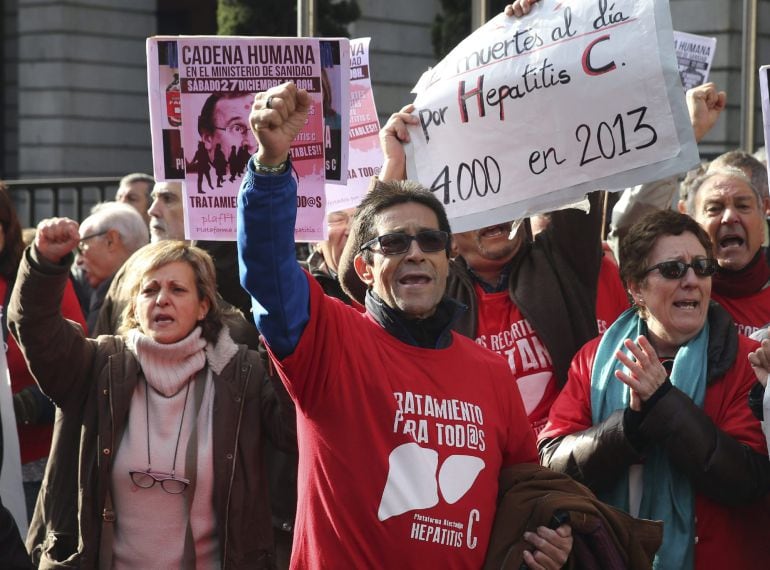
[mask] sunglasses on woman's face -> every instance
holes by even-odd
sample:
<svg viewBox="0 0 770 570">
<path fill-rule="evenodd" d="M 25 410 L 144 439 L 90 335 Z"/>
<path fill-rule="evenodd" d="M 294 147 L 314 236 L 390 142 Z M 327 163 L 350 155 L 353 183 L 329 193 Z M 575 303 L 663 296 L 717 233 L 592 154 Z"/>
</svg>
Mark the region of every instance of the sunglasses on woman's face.
<svg viewBox="0 0 770 570">
<path fill-rule="evenodd" d="M 717 265 L 716 260 L 707 258 L 694 259 L 691 263 L 686 263 L 678 260 L 674 260 L 662 262 L 648 268 L 643 274 L 644 276 L 657 269 L 664 278 L 673 280 L 682 278 L 686 273 L 689 268 L 692 268 L 696 276 L 705 278 L 713 275 L 717 269 Z"/>
<path fill-rule="evenodd" d="M 416 240 L 423 253 L 430 253 L 440 251 L 445 249 L 447 245 L 449 237 L 446 231 L 434 230 L 425 230 L 419 232 L 415 235 L 411 235 L 401 232 L 382 235 L 371 240 L 362 245 L 360 249 L 362 251 L 369 249 L 373 251 L 378 251 L 373 249 L 376 244 L 379 244 L 379 252 L 385 255 L 395 255 L 402 254 L 408 251 L 411 245 L 412 241 Z"/>
</svg>

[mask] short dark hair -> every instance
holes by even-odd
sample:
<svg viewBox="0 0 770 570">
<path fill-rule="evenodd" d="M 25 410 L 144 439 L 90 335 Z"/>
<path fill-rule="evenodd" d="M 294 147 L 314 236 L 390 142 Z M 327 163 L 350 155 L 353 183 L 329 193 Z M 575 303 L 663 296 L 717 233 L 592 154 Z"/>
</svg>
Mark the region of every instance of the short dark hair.
<svg viewBox="0 0 770 570">
<path fill-rule="evenodd" d="M 154 184 L 155 180 L 152 175 L 147 174 L 145 173 L 138 172 L 132 173 L 123 176 L 120 180 L 119 186 L 131 184 L 138 182 L 145 182 L 150 185 L 151 188 Z"/>
<path fill-rule="evenodd" d="M 352 251 L 354 256 L 363 244 L 377 237 L 376 223 L 375 219 L 378 213 L 395 205 L 412 202 L 424 205 L 432 210 L 437 217 L 439 229 L 451 234 L 450 224 L 443 206 L 439 200 L 428 190 L 419 183 L 411 181 L 393 181 L 383 182 L 377 181 L 358 207 L 354 216 L 349 239 L 353 238 Z M 371 264 L 374 256 L 370 250 L 361 251 L 364 261 Z M 446 253 L 449 258 L 451 241 L 447 241 Z"/>
<path fill-rule="evenodd" d="M 200 113 L 198 120 L 198 129 L 199 135 L 203 135 L 204 133 L 211 134 L 216 130 L 213 117 L 217 102 L 222 99 L 233 99 L 251 95 L 251 93 L 240 91 L 235 91 L 231 92 L 214 92 L 205 101 Z"/>
<path fill-rule="evenodd" d="M 155 183 L 154 177 L 146 173 L 136 172 L 123 176 L 119 183 L 119 187 L 126 186 L 141 182 L 145 183 L 145 194 L 148 206 L 152 202 L 151 193 Z"/>
<path fill-rule="evenodd" d="M 627 287 L 629 283 L 641 283 L 645 277 L 645 273 L 648 268 L 648 260 L 650 253 L 661 236 L 678 236 L 686 232 L 692 233 L 704 248 L 708 257 L 713 257 L 711 240 L 705 230 L 690 216 L 668 209 L 653 212 L 645 216 L 631 227 L 620 246 L 619 253 L 619 263 L 620 275 Z"/>
</svg>

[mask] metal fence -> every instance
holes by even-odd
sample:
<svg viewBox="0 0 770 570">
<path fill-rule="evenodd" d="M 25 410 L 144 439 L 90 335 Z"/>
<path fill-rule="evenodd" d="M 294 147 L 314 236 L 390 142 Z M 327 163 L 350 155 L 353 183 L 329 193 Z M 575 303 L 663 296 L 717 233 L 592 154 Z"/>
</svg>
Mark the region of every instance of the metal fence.
<svg viewBox="0 0 770 570">
<path fill-rule="evenodd" d="M 105 178 L 55 179 L 19 180 L 5 180 L 15 204 L 22 227 L 35 227 L 40 220 L 54 216 L 67 216 L 79 222 L 86 218 L 94 205 L 105 200 L 113 200 L 119 184 L 120 177 Z"/>
</svg>

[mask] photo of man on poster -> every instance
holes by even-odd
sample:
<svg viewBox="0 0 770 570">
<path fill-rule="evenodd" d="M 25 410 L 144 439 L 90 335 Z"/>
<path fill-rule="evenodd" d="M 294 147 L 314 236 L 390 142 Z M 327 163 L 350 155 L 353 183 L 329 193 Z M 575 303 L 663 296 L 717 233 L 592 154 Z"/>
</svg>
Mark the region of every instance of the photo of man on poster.
<svg viewBox="0 0 770 570">
<path fill-rule="evenodd" d="M 214 92 L 205 100 L 198 118 L 198 132 L 202 143 L 208 155 L 208 162 L 194 158 L 192 162 L 188 163 L 187 172 L 197 172 L 215 167 L 217 187 L 220 187 L 227 173 L 231 182 L 242 175 L 249 157 L 257 151 L 257 143 L 249 128 L 248 117 L 254 98 L 252 94 L 243 92 Z"/>
</svg>

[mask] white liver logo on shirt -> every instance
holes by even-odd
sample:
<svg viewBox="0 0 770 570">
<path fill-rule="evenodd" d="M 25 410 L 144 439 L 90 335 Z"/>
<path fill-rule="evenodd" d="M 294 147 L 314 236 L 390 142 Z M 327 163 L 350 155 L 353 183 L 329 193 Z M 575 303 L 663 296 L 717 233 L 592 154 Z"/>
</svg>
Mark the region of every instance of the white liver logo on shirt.
<svg viewBox="0 0 770 570">
<path fill-rule="evenodd" d="M 448 457 L 438 470 L 438 453 L 434 450 L 422 448 L 417 443 L 407 443 L 394 448 L 389 457 L 389 473 L 378 511 L 379 521 L 413 510 L 435 507 L 439 501 L 438 490 L 447 502 L 453 504 L 462 498 L 470 489 L 484 466 L 484 461 L 478 457 L 458 454 Z"/>
<path fill-rule="evenodd" d="M 541 401 L 553 373 L 549 372 L 541 372 L 517 378 L 517 383 L 527 415 L 531 414 Z"/>
</svg>

